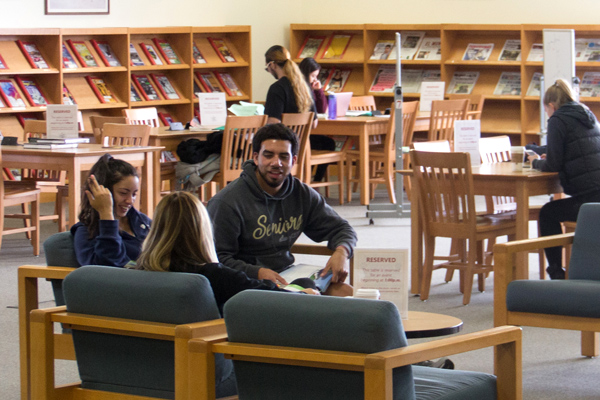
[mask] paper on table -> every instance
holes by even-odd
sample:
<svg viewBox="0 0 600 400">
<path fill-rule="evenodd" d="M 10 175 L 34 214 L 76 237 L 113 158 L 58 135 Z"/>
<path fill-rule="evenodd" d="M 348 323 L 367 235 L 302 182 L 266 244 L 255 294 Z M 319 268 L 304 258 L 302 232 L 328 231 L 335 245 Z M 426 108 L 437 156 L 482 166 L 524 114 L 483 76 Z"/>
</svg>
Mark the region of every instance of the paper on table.
<svg viewBox="0 0 600 400">
<path fill-rule="evenodd" d="M 237 116 L 247 116 L 260 115 L 264 115 L 264 105 L 260 104 L 251 103 L 240 101 L 240 104 L 233 104 L 227 109 Z"/>
</svg>

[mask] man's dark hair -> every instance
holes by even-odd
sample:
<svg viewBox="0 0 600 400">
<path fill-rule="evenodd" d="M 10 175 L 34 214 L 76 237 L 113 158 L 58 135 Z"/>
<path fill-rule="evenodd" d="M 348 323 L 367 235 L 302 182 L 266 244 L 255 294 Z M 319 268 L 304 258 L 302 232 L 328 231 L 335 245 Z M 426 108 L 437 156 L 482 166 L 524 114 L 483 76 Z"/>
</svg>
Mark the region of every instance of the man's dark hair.
<svg viewBox="0 0 600 400">
<path fill-rule="evenodd" d="M 267 124 L 258 130 L 255 135 L 252 142 L 253 152 L 259 153 L 261 148 L 262 143 L 266 140 L 276 140 L 289 141 L 291 144 L 292 156 L 296 156 L 298 153 L 298 148 L 299 146 L 297 136 L 294 132 L 285 125 L 281 123 L 277 123 L 273 124 Z"/>
</svg>

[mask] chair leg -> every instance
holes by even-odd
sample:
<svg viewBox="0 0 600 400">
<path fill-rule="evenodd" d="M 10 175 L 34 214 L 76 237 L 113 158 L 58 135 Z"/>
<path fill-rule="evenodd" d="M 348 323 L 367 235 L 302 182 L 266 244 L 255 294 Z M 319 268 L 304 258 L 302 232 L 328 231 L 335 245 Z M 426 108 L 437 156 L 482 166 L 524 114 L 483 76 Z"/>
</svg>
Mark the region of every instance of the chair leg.
<svg viewBox="0 0 600 400">
<path fill-rule="evenodd" d="M 33 248 L 33 253 L 35 256 L 39 256 L 40 234 L 40 217 L 39 213 L 40 195 L 37 195 L 37 200 L 31 203 L 31 225 L 35 227 L 35 229 L 32 233 L 32 238 L 31 240 Z"/>
<path fill-rule="evenodd" d="M 432 276 L 433 266 L 435 247 L 435 237 L 433 237 L 426 235 L 424 239 L 425 247 L 425 253 L 426 251 L 423 267 L 422 279 L 421 284 L 420 299 L 423 301 L 427 300 L 429 294 Z"/>
<path fill-rule="evenodd" d="M 22 203 L 21 205 L 23 215 L 24 214 L 29 214 L 29 204 L 27 203 Z M 29 227 L 31 222 L 29 219 L 23 219 L 24 227 Z M 30 240 L 31 240 L 31 231 L 26 231 L 25 234 L 27 239 Z"/>
<path fill-rule="evenodd" d="M 478 246 L 475 240 L 469 238 L 468 246 L 467 265 L 464 272 L 463 305 L 468 305 L 470 302 L 471 295 L 473 283 L 474 272 L 474 268 L 476 264 L 478 258 L 477 253 Z"/>
<path fill-rule="evenodd" d="M 600 353 L 600 334 L 597 332 L 581 331 L 581 352 L 583 356 L 590 357 L 597 357 Z"/>
<path fill-rule="evenodd" d="M 345 178 L 344 173 L 344 163 L 342 159 L 338 164 L 338 170 L 339 190 L 339 201 L 340 205 L 344 205 L 344 188 L 343 186 Z"/>
<path fill-rule="evenodd" d="M 385 172 L 386 176 L 385 177 L 386 185 L 388 193 L 388 196 L 392 204 L 396 204 L 396 198 L 394 184 L 394 174 L 393 170 L 390 165 L 386 165 Z M 389 164 L 391 163 L 387 163 L 385 164 Z"/>
<path fill-rule="evenodd" d="M 330 188 L 329 186 L 325 186 L 325 197 L 328 198 L 329 198 L 331 194 L 330 193 Z M 326 181 L 328 182 L 331 180 L 330 175 L 329 169 L 328 167 L 325 176 Z"/>
<path fill-rule="evenodd" d="M 483 265 L 485 258 L 485 256 L 483 248 L 483 241 L 478 241 L 477 244 L 478 264 Z M 485 280 L 488 274 L 484 273 L 480 273 L 479 275 L 478 273 L 478 288 L 479 292 L 484 292 L 485 290 Z"/>
</svg>

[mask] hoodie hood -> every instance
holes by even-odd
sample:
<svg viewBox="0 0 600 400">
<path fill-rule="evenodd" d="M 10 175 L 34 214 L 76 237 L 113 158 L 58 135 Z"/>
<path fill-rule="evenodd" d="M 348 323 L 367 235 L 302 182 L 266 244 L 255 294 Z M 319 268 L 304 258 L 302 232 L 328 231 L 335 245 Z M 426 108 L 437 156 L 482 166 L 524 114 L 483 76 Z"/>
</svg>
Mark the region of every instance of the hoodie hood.
<svg viewBox="0 0 600 400">
<path fill-rule="evenodd" d="M 588 129 L 593 128 L 596 123 L 596 119 L 594 115 L 587 106 L 580 103 L 574 102 L 569 102 L 560 107 L 552 116 L 568 119 L 572 119 L 578 122 Z"/>
<path fill-rule="evenodd" d="M 256 173 L 257 166 L 252 159 L 243 163 L 243 170 L 240 176 L 243 181 L 248 185 L 253 196 L 254 196 L 258 199 L 264 199 L 266 198 L 276 200 L 283 200 L 289 196 L 293 191 L 295 183 L 294 178 L 291 174 L 286 177 L 281 188 L 277 194 L 273 196 L 265 192 L 260 185 L 257 178 Z"/>
</svg>

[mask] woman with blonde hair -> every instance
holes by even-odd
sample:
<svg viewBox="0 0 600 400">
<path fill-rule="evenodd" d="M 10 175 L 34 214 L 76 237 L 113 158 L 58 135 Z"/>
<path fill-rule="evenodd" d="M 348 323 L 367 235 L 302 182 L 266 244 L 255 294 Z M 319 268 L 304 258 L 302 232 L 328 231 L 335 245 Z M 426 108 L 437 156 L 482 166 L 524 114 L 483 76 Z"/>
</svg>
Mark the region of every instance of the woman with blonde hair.
<svg viewBox="0 0 600 400">
<path fill-rule="evenodd" d="M 155 211 L 152 228 L 143 244 L 141 253 L 134 268 L 145 270 L 196 273 L 204 275 L 209 281 L 213 290 L 216 302 L 221 312 L 225 302 L 234 295 L 243 290 L 250 289 L 285 291 L 272 282 L 267 280 L 250 279 L 244 272 L 229 268 L 219 263 L 215 249 L 211 222 L 206 209 L 199 199 L 190 193 L 181 191 L 169 194 L 160 201 Z M 313 289 L 303 289 L 304 293 L 317 294 Z"/>
<path fill-rule="evenodd" d="M 562 233 L 561 223 L 565 221 L 576 221 L 578 212 L 582 204 L 590 202 L 600 202 L 600 127 L 596 118 L 589 108 L 576 100 L 569 85 L 565 80 L 560 79 L 547 89 L 543 99 L 544 107 L 548 116 L 547 141 L 546 154 L 533 160 L 532 167 L 547 172 L 558 172 L 561 184 L 565 193 L 572 197 L 552 201 L 544 205 L 540 211 L 539 220 L 540 232 L 543 237 Z M 545 248 L 548 265 L 547 271 L 551 279 L 565 279 L 565 272 L 562 267 L 562 247 Z"/>
<path fill-rule="evenodd" d="M 268 123 L 281 123 L 282 113 L 296 113 L 315 112 L 315 118 L 314 127 L 317 127 L 316 111 L 311 91 L 304 77 L 297 64 L 291 59 L 289 51 L 281 45 L 275 45 L 268 49 L 265 55 L 266 69 L 277 81 L 271 85 L 268 91 L 265 106 L 265 114 L 269 116 Z"/>
</svg>

